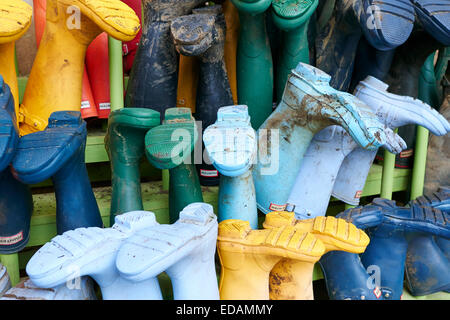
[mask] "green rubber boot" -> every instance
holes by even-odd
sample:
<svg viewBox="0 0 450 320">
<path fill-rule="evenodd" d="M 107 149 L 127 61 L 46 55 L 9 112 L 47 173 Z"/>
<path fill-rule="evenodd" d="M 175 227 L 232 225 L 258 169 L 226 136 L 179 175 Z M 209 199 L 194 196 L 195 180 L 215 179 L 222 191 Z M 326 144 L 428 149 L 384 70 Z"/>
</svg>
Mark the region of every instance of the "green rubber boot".
<svg viewBox="0 0 450 320">
<path fill-rule="evenodd" d="M 265 12 L 271 4 L 272 0 L 231 0 L 239 12 L 240 26 L 241 24 L 237 52 L 237 68 L 238 104 L 247 105 L 253 129 L 258 129 L 271 113 L 273 109 L 273 66 L 271 50 L 265 22 Z"/>
<path fill-rule="evenodd" d="M 163 124 L 148 131 L 145 137 L 146 154 L 147 158 L 152 165 L 160 169 L 169 169 L 169 206 L 170 224 L 178 220 L 180 212 L 188 205 L 195 202 L 203 202 L 203 198 L 199 179 L 194 165 L 191 160 L 195 144 L 198 138 L 197 127 L 194 119 L 189 108 L 168 108 L 165 113 L 165 117 Z"/>
<path fill-rule="evenodd" d="M 112 226 L 115 221 L 115 216 L 126 212 L 143 210 L 143 206 L 141 194 L 140 177 L 139 167 L 140 161 L 145 151 L 145 134 L 152 128 L 160 124 L 160 113 L 154 110 L 143 108 L 124 108 L 111 112 L 109 117 L 107 133 L 105 139 L 105 146 L 111 162 L 112 182 L 112 191 L 110 215 L 110 225 Z"/>
<path fill-rule="evenodd" d="M 288 76 L 291 72 L 291 70 L 295 69 L 299 62 L 310 64 L 309 54 L 308 35 L 307 36 L 309 22 L 310 18 L 318 6 L 319 0 L 272 0 L 272 15 L 275 25 L 282 30 L 282 43 L 277 61 L 277 69 L 275 79 L 277 102 L 281 100 Z"/>
</svg>

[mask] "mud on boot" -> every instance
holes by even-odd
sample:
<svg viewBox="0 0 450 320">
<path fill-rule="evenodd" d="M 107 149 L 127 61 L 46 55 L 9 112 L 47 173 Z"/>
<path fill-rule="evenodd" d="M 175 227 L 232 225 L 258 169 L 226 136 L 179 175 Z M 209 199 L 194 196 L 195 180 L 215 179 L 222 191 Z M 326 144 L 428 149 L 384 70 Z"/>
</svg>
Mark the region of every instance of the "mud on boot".
<svg viewBox="0 0 450 320">
<path fill-rule="evenodd" d="M 210 204 L 203 203 L 192 203 L 184 208 L 179 214 L 179 220 L 170 225 L 162 224 L 140 230 L 126 241 L 121 247 L 117 256 L 116 265 L 122 277 L 131 281 L 138 283 L 154 278 L 159 274 L 165 271 L 171 279 L 175 300 L 214 300 L 219 299 L 219 294 L 214 260 L 217 236 L 217 219 Z"/>
</svg>

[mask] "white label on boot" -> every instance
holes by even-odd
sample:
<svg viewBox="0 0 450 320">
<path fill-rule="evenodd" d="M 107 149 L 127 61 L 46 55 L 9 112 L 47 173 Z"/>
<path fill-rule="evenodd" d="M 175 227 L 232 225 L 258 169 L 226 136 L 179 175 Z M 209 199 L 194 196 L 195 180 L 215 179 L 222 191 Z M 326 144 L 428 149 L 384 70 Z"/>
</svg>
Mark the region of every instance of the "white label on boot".
<svg viewBox="0 0 450 320">
<path fill-rule="evenodd" d="M 0 245 L 12 245 L 17 243 L 23 240 L 23 231 L 21 231 L 17 234 L 12 236 L 6 237 L 0 237 Z"/>
<path fill-rule="evenodd" d="M 111 105 L 108 101 L 107 103 L 100 103 L 99 105 L 99 109 L 102 110 L 109 110 Z"/>
<path fill-rule="evenodd" d="M 269 210 L 274 211 L 285 211 L 287 205 L 286 204 L 284 205 L 279 205 L 272 203 L 271 203 L 269 207 Z"/>
<path fill-rule="evenodd" d="M 90 104 L 88 100 L 84 101 L 82 101 L 81 104 L 81 109 L 90 108 Z"/>
<path fill-rule="evenodd" d="M 216 170 L 209 170 L 201 169 L 200 171 L 200 175 L 204 177 L 218 177 L 218 171 Z"/>
<path fill-rule="evenodd" d="M 406 150 L 401 152 L 399 156 L 401 158 L 407 158 L 412 156 L 413 155 L 413 151 L 415 150 L 411 149 L 410 150 Z"/>
</svg>

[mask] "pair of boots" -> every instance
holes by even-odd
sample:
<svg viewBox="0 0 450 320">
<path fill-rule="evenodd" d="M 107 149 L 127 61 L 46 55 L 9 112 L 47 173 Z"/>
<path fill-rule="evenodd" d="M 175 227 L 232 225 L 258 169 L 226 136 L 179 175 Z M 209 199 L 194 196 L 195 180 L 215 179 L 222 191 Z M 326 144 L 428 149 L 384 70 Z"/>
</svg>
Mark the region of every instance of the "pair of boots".
<svg viewBox="0 0 450 320">
<path fill-rule="evenodd" d="M 111 161 L 112 179 L 112 196 L 110 216 L 112 226 L 116 216 L 129 211 L 143 210 L 140 181 L 139 165 L 144 153 L 151 164 L 159 169 L 168 169 L 170 174 L 169 187 L 169 208 L 170 220 L 173 224 L 178 219 L 178 214 L 187 204 L 203 201 L 202 192 L 196 170 L 192 162 L 192 155 L 195 144 L 198 138 L 197 127 L 189 108 L 172 108 L 166 109 L 163 124 L 160 125 L 160 113 L 152 109 L 140 108 L 124 108 L 111 113 L 109 120 L 107 134 L 105 138 L 105 145 Z"/>
<path fill-rule="evenodd" d="M 331 195 L 351 205 L 357 205 L 361 195 L 372 164 L 378 151 L 374 150 L 366 150 L 358 146 L 349 134 L 342 127 L 332 126 L 324 129 L 315 135 L 306 153 L 288 200 L 292 211 L 296 213 L 299 218 L 306 219 L 313 217 L 325 215 Z M 409 124 L 421 125 L 428 129 L 435 135 L 440 136 L 447 134 L 450 130 L 450 125 L 447 120 L 434 109 L 421 101 L 410 97 L 396 95 L 388 92 L 388 84 L 370 76 L 360 82 L 354 92 L 355 96 L 366 104 L 383 124 L 392 130 L 401 126 Z M 312 196 L 316 201 L 310 201 Z M 322 163 L 327 163 L 327 165 L 318 165 Z M 307 185 L 304 181 L 310 181 Z"/>
<path fill-rule="evenodd" d="M 218 299 L 219 295 L 214 262 L 214 258 L 217 235 L 217 222 L 212 206 L 204 203 L 192 203 L 181 211 L 179 220 L 170 225 L 161 225 L 156 222 L 154 213 L 143 211 L 129 212 L 116 217 L 116 222 L 112 228 L 79 228 L 56 237 L 42 247 L 28 262 L 26 271 L 33 283 L 42 288 L 49 288 L 61 285 L 65 282 L 71 282 L 82 276 L 91 276 L 100 287 L 104 299 L 163 299 L 156 275 L 165 271 L 172 280 L 174 299 Z"/>
<path fill-rule="evenodd" d="M 339 250 L 356 253 L 360 253 L 364 251 L 369 242 L 368 236 L 361 230 L 343 220 L 332 217 L 323 217 L 307 220 L 296 220 L 292 212 L 272 212 L 267 214 L 263 225 L 265 230 L 255 230 L 249 227 L 249 222 L 235 219 L 225 220 L 219 224 L 218 251 L 222 267 L 220 282 L 220 293 L 221 299 L 226 299 L 291 300 L 313 300 L 312 282 L 314 264 L 328 251 Z"/>
<path fill-rule="evenodd" d="M 448 226 L 448 214 L 436 209 L 413 206 L 409 209 L 396 206 L 394 201 L 377 198 L 370 204 L 364 207 L 358 207 L 347 210 L 337 216 L 353 223 L 360 228 L 365 229 L 370 238 L 370 242 L 365 251 L 360 257 L 355 254 L 336 252 L 329 253 L 322 258 L 320 262 L 326 282 L 330 299 L 351 299 L 358 300 L 362 299 L 371 300 L 381 299 L 386 300 L 400 300 L 403 292 L 404 273 L 408 249 L 417 237 L 433 235 L 448 238 L 450 234 Z"/>
</svg>

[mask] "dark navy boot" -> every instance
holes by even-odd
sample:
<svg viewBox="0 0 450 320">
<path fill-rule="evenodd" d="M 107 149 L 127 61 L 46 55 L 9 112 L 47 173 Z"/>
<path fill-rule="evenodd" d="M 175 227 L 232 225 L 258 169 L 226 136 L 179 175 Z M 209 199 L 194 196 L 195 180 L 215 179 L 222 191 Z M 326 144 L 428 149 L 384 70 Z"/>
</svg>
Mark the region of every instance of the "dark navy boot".
<svg viewBox="0 0 450 320">
<path fill-rule="evenodd" d="M 19 137 L 14 105 L 14 100 L 9 87 L 3 80 L 2 76 L 0 74 L 0 172 L 4 170 L 11 162 L 14 156 L 15 149 L 18 143 Z"/>
<path fill-rule="evenodd" d="M 142 0 L 144 17 L 143 18 L 142 36 L 138 46 L 133 66 L 130 75 L 125 100 L 126 107 L 146 108 L 150 108 L 160 112 L 161 122 L 164 116 L 165 109 L 175 107 L 176 103 L 178 76 L 178 57 L 173 40 L 170 33 L 170 24 L 172 20 L 179 16 L 185 15 L 190 13 L 192 9 L 206 1 L 204 0 Z"/>
<path fill-rule="evenodd" d="M 319 261 L 324 277 L 326 284 L 328 295 L 331 300 L 373 300 L 382 299 L 380 290 L 374 283 L 367 269 L 363 265 L 358 254 L 340 251 L 332 251 L 325 254 Z M 380 208 L 375 206 L 363 206 L 348 209 L 335 217 L 343 219 L 361 229 L 376 226 L 382 222 L 383 216 Z"/>
<path fill-rule="evenodd" d="M 197 56 L 199 59 L 199 76 L 196 99 L 196 110 L 194 116 L 196 120 L 202 122 L 202 131 L 215 122 L 217 117 L 217 112 L 220 107 L 233 105 L 233 100 L 224 60 L 224 47 L 226 27 L 225 21 L 221 6 L 216 5 L 214 6 L 201 8 L 193 10 L 193 14 L 180 17 L 174 20 L 171 25 L 171 31 L 176 44 L 176 48 L 182 55 L 189 56 Z M 201 185 L 210 186 L 219 184 L 219 173 L 213 165 L 204 161 L 200 164 L 196 164 Z M 204 144 L 202 144 L 202 150 L 204 150 Z"/>
<path fill-rule="evenodd" d="M 447 46 L 450 46 L 450 3 L 446 0 L 410 0 L 413 4 L 418 18 L 427 32 L 440 42 Z"/>
<path fill-rule="evenodd" d="M 28 184 L 33 184 L 41 182 L 51 177 L 54 185 L 56 198 L 56 213 L 57 233 L 61 234 L 66 231 L 82 227 L 102 227 L 103 224 L 95 197 L 91 187 L 85 163 L 85 149 L 87 132 L 85 123 L 81 118 L 80 112 L 60 111 L 51 114 L 48 125 L 45 130 L 26 135 L 20 139 L 12 165 L 14 175 L 21 181 Z"/>
<path fill-rule="evenodd" d="M 374 266 L 380 269 L 381 285 L 381 290 L 385 299 L 400 300 L 403 290 L 404 274 L 408 245 L 418 236 L 434 235 L 449 238 L 450 234 L 449 219 L 448 214 L 434 208 L 414 206 L 410 208 L 406 208 L 396 206 L 395 202 L 390 200 L 378 198 L 371 203 L 382 208 L 383 218 L 383 222 L 374 228 L 370 228 L 366 231 L 370 237 L 371 241 L 365 252 L 361 255 L 361 261 L 366 268 Z"/>
</svg>

